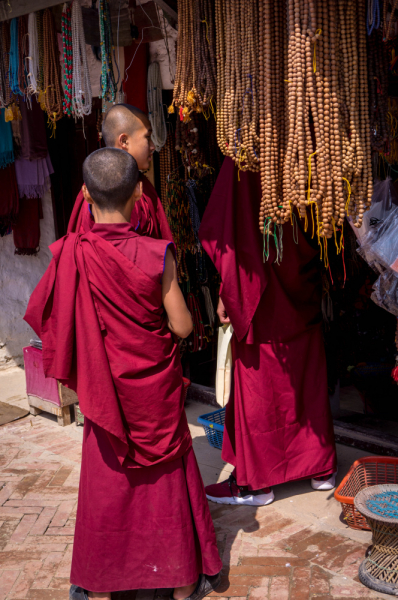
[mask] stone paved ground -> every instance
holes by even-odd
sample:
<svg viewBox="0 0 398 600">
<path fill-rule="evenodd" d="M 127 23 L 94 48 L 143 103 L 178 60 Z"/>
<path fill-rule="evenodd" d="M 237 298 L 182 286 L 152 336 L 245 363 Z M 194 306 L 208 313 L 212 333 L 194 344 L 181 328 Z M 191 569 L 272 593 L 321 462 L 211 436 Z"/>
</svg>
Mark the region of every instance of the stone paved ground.
<svg viewBox="0 0 398 600">
<path fill-rule="evenodd" d="M 70 565 L 73 543 L 81 450 L 81 429 L 74 426 L 60 428 L 51 418 L 30 416 L 19 421 L 0 427 L 0 600 L 68 600 Z M 389 598 L 370 591 L 359 583 L 356 572 L 370 542 L 370 535 L 347 530 L 342 523 L 338 531 L 326 525 L 327 516 L 310 520 L 288 510 L 282 499 L 271 506 L 254 509 L 247 507 L 227 507 L 210 503 L 224 566 L 222 585 L 213 597 L 238 600 L 305 600 L 309 599 L 328 600 Z M 152 600 L 157 597 L 168 597 L 170 590 L 142 590 L 115 594 L 114 600 Z M 203 445 L 204 461 L 211 468 L 204 441 Z M 206 465 L 200 464 L 206 483 Z M 333 515 L 333 523 L 339 520 Z"/>
</svg>

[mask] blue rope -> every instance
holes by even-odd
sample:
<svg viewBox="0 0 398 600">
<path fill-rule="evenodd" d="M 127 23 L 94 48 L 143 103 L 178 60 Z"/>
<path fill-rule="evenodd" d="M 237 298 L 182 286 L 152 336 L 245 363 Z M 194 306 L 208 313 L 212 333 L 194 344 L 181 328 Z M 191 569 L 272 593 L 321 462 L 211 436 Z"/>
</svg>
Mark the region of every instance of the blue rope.
<svg viewBox="0 0 398 600">
<path fill-rule="evenodd" d="M 377 494 L 366 500 L 366 504 L 368 509 L 375 514 L 385 517 L 396 519 L 398 520 L 398 491 L 392 491 L 390 492 L 385 492 Z"/>
<path fill-rule="evenodd" d="M 368 12 L 367 21 L 367 31 L 368 35 L 371 35 L 372 31 L 378 29 L 380 26 L 380 7 L 379 0 L 373 0 L 373 2 L 372 23 L 370 24 L 369 14 Z"/>
<path fill-rule="evenodd" d="M 15 94 L 19 95 L 23 95 L 19 87 L 19 62 L 18 39 L 18 18 L 13 18 L 11 21 L 10 32 L 11 44 L 10 42 L 9 65 L 9 83 L 11 91 Z"/>
</svg>

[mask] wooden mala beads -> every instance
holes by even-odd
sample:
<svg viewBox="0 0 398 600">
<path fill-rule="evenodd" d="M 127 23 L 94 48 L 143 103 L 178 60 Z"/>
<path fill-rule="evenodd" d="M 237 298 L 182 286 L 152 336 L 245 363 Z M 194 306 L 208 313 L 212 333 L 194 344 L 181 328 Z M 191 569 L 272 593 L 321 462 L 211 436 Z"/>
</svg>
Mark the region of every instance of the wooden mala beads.
<svg viewBox="0 0 398 600">
<path fill-rule="evenodd" d="M 50 122 L 55 130 L 56 121 L 60 119 L 63 115 L 63 96 L 61 82 L 61 72 L 57 36 L 53 15 L 51 9 L 46 9 L 43 14 L 43 73 L 44 87 L 43 91 L 45 108 Z"/>
<path fill-rule="evenodd" d="M 225 0 L 216 0 L 215 5 L 217 70 L 217 142 L 223 154 L 232 158 L 237 163 L 240 170 L 260 171 L 259 107 L 258 81 L 259 63 L 263 54 L 259 52 L 258 25 L 259 4 L 257 0 L 236 0 L 232 2 Z"/>
<path fill-rule="evenodd" d="M 177 44 L 177 60 L 175 81 L 173 93 L 173 102 L 168 112 L 174 112 L 174 106 L 178 107 L 180 114 L 180 119 L 189 122 L 192 112 L 214 112 L 216 91 L 216 62 L 215 53 L 216 49 L 215 36 L 214 11 L 212 0 L 178 0 L 178 13 L 180 17 Z"/>
</svg>

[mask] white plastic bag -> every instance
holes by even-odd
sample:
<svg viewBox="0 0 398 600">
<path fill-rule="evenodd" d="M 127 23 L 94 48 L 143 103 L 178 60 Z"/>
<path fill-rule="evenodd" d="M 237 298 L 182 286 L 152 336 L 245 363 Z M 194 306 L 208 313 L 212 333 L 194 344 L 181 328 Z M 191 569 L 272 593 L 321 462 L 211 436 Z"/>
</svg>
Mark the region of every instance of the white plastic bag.
<svg viewBox="0 0 398 600">
<path fill-rule="evenodd" d="M 233 328 L 231 324 L 227 324 L 219 327 L 218 338 L 217 366 L 216 377 L 216 399 L 218 404 L 222 407 L 226 405 L 229 399 L 231 387 L 232 369 L 232 352 L 231 345 L 233 332 Z"/>
</svg>

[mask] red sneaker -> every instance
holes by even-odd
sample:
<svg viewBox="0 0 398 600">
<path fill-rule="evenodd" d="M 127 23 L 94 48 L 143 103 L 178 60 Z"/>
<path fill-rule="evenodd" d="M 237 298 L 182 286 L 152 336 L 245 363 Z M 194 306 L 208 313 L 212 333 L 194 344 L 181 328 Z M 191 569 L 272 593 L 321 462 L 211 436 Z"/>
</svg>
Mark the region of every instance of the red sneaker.
<svg viewBox="0 0 398 600">
<path fill-rule="evenodd" d="M 207 498 L 215 503 L 226 504 L 234 504 L 256 506 L 264 506 L 272 503 L 274 499 L 274 495 L 271 488 L 267 488 L 254 491 L 248 490 L 248 488 L 244 486 L 238 486 L 236 482 L 235 477 L 231 475 L 228 480 L 215 484 L 210 485 L 205 488 Z"/>
</svg>

